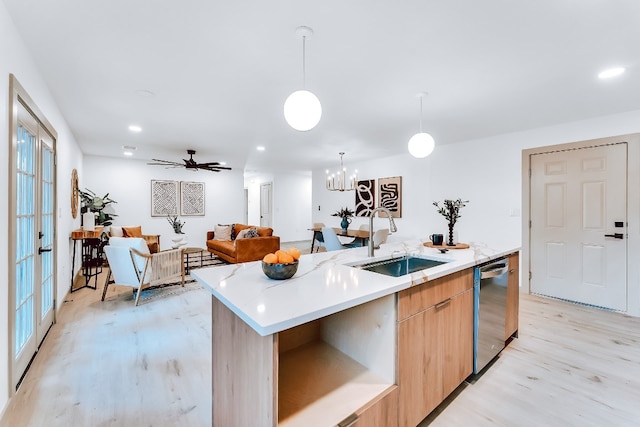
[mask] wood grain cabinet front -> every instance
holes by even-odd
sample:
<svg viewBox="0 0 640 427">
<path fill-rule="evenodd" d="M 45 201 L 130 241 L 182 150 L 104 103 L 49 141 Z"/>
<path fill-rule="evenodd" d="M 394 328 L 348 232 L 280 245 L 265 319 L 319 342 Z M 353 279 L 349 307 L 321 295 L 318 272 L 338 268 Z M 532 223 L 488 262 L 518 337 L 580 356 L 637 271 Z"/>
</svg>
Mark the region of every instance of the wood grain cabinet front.
<svg viewBox="0 0 640 427">
<path fill-rule="evenodd" d="M 398 402 L 399 420 L 398 425 L 415 427 L 473 372 L 473 273 L 472 268 L 399 292 L 398 307 L 399 318 L 405 316 L 398 324 L 398 376 L 399 398 Z"/>
<path fill-rule="evenodd" d="M 506 313 L 505 336 L 505 341 L 512 337 L 517 337 L 518 328 L 519 306 L 519 253 L 515 253 L 508 256 L 509 264 L 509 273 L 507 281 L 507 306 Z"/>
<path fill-rule="evenodd" d="M 394 385 L 390 387 L 358 411 L 338 424 L 337 427 L 396 427 L 398 420 L 398 387 Z"/>
</svg>

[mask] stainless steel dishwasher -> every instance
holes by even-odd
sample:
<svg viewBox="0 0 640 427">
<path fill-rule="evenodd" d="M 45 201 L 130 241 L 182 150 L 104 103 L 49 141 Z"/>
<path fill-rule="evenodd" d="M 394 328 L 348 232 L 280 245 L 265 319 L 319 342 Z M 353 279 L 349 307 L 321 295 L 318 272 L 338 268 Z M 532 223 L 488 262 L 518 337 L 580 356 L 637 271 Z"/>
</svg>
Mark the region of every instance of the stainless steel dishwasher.
<svg viewBox="0 0 640 427">
<path fill-rule="evenodd" d="M 507 295 L 507 286 L 509 266 L 508 259 L 502 258 L 480 266 L 476 267 L 474 271 L 474 356 L 473 373 L 478 374 L 505 346 L 505 330 Z"/>
</svg>

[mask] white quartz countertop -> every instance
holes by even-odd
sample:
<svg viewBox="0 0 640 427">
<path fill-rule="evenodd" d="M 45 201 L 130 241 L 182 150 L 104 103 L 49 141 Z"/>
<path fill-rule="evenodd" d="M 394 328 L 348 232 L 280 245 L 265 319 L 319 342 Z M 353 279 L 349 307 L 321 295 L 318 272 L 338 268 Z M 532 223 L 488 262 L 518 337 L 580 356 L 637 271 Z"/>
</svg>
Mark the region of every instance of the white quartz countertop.
<svg viewBox="0 0 640 427">
<path fill-rule="evenodd" d="M 518 247 L 503 245 L 489 245 L 471 242 L 469 249 L 450 250 L 443 255 L 439 250 L 423 246 L 423 241 L 416 240 L 399 243 L 387 243 L 377 249 L 373 258 L 367 257 L 367 247 L 303 255 L 300 259 L 297 273 L 289 280 L 271 280 L 262 273 L 261 261 L 193 270 L 190 274 L 218 299 L 262 336 L 273 334 L 423 283 L 518 251 Z M 444 264 L 404 276 L 394 277 L 351 267 L 347 264 L 361 263 L 401 256 L 408 254 L 448 261 Z"/>
</svg>

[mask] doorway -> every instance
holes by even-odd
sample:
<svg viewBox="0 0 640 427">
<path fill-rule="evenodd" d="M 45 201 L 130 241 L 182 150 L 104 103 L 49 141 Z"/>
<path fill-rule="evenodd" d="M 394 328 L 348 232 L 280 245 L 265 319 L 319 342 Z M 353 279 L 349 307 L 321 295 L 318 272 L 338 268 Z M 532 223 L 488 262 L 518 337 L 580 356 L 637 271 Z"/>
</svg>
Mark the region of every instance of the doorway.
<svg viewBox="0 0 640 427">
<path fill-rule="evenodd" d="M 260 227 L 272 227 L 272 183 L 265 183 L 260 185 Z"/>
<path fill-rule="evenodd" d="M 9 243 L 10 262 L 8 275 L 9 291 L 11 382 L 13 390 L 17 389 L 30 363 L 55 319 L 56 271 L 56 178 L 55 155 L 57 134 L 12 74 L 10 80 L 11 104 L 10 140 Z"/>
<path fill-rule="evenodd" d="M 530 292 L 625 312 L 628 308 L 627 275 L 627 199 L 627 171 L 628 147 L 626 142 L 558 149 L 530 154 L 529 203 Z"/>
</svg>

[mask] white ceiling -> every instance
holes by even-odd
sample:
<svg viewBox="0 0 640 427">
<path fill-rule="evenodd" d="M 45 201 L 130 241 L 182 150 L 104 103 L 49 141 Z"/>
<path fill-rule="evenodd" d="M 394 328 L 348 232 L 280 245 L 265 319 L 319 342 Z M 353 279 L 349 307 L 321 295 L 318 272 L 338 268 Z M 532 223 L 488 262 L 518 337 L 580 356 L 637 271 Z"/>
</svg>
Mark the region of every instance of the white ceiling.
<svg viewBox="0 0 640 427">
<path fill-rule="evenodd" d="M 197 149 L 196 161 L 225 161 L 234 168 L 254 170 L 334 168 L 339 161 L 338 151 L 346 151 L 345 162 L 405 153 L 408 139 L 419 130 L 419 93 L 425 90 L 423 128 L 434 136 L 438 145 L 640 108 L 640 0 L 448 0 L 348 0 L 241 0 L 235 1 L 191 0 L 3 0 L 84 153 L 120 157 L 123 145 L 137 146 L 136 158 L 186 159 L 186 148 Z M 302 87 L 302 42 L 294 30 L 303 24 L 312 27 L 315 35 L 307 42 L 307 88 L 319 96 L 324 114 L 318 126 L 309 132 L 293 131 L 283 120 L 283 102 L 290 93 Z M 628 71 L 618 79 L 600 82 L 595 75 L 604 68 L 622 64 Z M 126 128 L 133 123 L 143 126 L 143 132 L 133 135 Z M 155 96 L 141 96 L 140 91 L 151 91 Z M 258 144 L 267 147 L 265 152 L 256 152 Z"/>
</svg>

